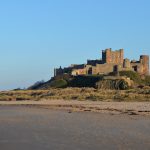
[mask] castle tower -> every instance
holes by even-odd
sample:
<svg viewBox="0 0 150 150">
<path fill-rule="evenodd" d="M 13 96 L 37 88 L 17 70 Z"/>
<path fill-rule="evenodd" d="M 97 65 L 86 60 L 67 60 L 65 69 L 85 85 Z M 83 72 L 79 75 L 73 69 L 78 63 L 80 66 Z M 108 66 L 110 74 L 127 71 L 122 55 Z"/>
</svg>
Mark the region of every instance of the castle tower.
<svg viewBox="0 0 150 150">
<path fill-rule="evenodd" d="M 130 69 L 129 68 L 131 67 L 130 60 L 126 58 L 127 59 L 124 59 L 123 67 L 126 68 Z"/>
<path fill-rule="evenodd" d="M 107 49 L 106 49 L 102 51 L 102 57 L 103 63 L 111 63 L 111 48 Z"/>
<path fill-rule="evenodd" d="M 111 47 L 110 49 L 106 49 L 106 63 L 111 63 Z"/>
<path fill-rule="evenodd" d="M 119 50 L 120 54 L 120 60 L 119 60 L 122 65 L 124 61 L 124 49 L 121 49 Z"/>
<path fill-rule="evenodd" d="M 109 65 L 109 63 L 118 64 L 123 64 L 124 58 L 124 51 L 125 50 L 121 49 L 114 51 L 112 51 L 111 48 L 109 49 L 105 49 L 107 50 L 102 51 L 102 59 L 104 63 L 108 63 Z"/>
<path fill-rule="evenodd" d="M 140 58 L 140 62 L 143 66 L 143 74 L 148 75 L 149 75 L 149 56 L 147 55 L 141 55 Z"/>
</svg>

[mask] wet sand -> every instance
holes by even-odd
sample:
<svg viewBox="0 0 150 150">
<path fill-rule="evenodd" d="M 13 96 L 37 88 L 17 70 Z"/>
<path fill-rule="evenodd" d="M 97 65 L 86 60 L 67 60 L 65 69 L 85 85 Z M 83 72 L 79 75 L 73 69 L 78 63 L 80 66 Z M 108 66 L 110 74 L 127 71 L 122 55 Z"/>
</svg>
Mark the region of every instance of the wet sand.
<svg viewBox="0 0 150 150">
<path fill-rule="evenodd" d="M 0 106 L 0 149 L 3 150 L 61 150 L 119 150 L 150 150 L 150 116 L 134 115 L 124 115 L 126 114 L 111 115 L 106 113 L 88 112 L 70 112 L 63 110 L 58 110 L 38 108 L 33 107 L 17 106 Z"/>
</svg>

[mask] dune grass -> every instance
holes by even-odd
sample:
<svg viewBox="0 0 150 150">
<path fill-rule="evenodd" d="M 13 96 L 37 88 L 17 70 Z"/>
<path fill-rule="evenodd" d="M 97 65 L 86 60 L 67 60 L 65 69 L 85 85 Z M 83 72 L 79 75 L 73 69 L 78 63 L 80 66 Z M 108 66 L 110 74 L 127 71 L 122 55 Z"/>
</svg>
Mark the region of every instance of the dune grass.
<svg viewBox="0 0 150 150">
<path fill-rule="evenodd" d="M 101 101 L 150 101 L 150 88 L 144 89 L 139 89 L 121 90 L 103 90 L 91 88 L 72 88 L 56 89 L 52 88 L 48 90 L 27 90 L 9 91 L 4 91 L 0 92 L 0 101 L 12 101 L 31 100 L 44 100 L 42 99 L 49 100 L 55 100 L 59 99 L 70 100 L 82 100 Z"/>
</svg>

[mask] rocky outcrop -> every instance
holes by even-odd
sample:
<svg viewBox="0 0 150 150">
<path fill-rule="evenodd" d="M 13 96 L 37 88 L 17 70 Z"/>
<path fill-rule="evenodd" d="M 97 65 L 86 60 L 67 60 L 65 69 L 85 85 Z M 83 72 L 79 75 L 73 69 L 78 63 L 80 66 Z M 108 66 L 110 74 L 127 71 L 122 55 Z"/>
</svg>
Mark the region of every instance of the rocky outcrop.
<svg viewBox="0 0 150 150">
<path fill-rule="evenodd" d="M 114 90 L 112 89 L 124 90 L 129 89 L 127 88 L 131 87 L 132 83 L 130 82 L 132 82 L 129 78 L 123 77 L 108 76 L 106 77 L 104 77 L 104 79 L 99 81 L 99 82 L 96 83 L 96 88 L 101 89 L 110 89 Z"/>
</svg>

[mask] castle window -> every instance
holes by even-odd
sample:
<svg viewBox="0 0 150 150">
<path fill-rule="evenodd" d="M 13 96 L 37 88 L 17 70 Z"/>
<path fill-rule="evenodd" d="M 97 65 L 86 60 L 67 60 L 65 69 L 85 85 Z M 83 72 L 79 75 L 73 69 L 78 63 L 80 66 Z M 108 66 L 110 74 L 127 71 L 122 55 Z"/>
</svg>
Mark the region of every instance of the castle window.
<svg viewBox="0 0 150 150">
<path fill-rule="evenodd" d="M 131 67 L 133 68 L 133 70 L 137 72 L 138 71 L 138 67 L 136 66 Z"/>
</svg>

